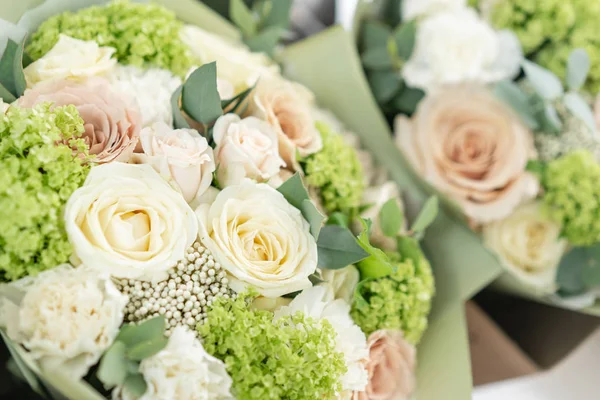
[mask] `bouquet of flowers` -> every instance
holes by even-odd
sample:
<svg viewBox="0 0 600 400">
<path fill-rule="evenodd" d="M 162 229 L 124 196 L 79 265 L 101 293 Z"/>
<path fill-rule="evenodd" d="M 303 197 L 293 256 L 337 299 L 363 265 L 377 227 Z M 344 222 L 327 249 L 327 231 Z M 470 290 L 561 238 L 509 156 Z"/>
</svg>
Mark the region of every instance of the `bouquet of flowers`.
<svg viewBox="0 0 600 400">
<path fill-rule="evenodd" d="M 600 13 L 600 5 L 585 2 L 484 0 L 467 2 L 459 0 L 405 0 L 387 2 L 381 6 L 388 19 L 367 20 L 362 27 L 360 42 L 362 58 L 374 95 L 388 119 L 394 123 L 397 144 L 416 173 L 430 190 L 440 194 L 444 203 L 482 237 L 483 242 L 497 257 L 506 274 L 499 282 L 505 289 L 571 307 L 592 306 L 598 293 L 600 229 L 596 220 L 600 209 L 600 194 L 593 183 L 600 172 L 598 120 L 593 111 L 594 98 L 598 90 L 597 37 L 592 36 L 592 23 Z"/>
<path fill-rule="evenodd" d="M 408 398 L 415 388 L 416 348 L 427 326 L 434 286 L 431 267 L 418 242 L 437 215 L 437 198 L 431 197 L 409 227 L 406 223 L 398 187 L 336 116 L 320 107 L 311 90 L 282 76 L 279 66 L 263 53 L 254 53 L 234 41 L 178 19 L 174 11 L 160 5 L 123 1 L 49 0 L 25 13 L 16 25 L 2 20 L 3 47 L 0 62 L 0 259 L 0 331 L 23 376 L 38 393 L 48 398 L 91 399 L 343 399 Z M 166 2 L 191 21 L 207 11 L 199 3 Z M 269 19 L 280 25 L 278 14 Z"/>
</svg>

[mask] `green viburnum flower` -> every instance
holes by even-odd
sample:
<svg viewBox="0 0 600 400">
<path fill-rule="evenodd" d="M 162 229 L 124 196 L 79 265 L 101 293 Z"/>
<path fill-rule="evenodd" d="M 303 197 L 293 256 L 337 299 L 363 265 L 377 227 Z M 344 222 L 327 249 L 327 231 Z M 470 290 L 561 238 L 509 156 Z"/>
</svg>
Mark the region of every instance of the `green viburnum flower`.
<svg viewBox="0 0 600 400">
<path fill-rule="evenodd" d="M 390 276 L 369 281 L 359 286 L 359 292 L 363 297 L 354 300 L 351 314 L 354 320 L 368 336 L 376 330 L 385 329 L 403 330 L 405 339 L 410 343 L 416 345 L 420 340 L 428 324 L 427 318 L 431 308 L 431 302 L 434 291 L 434 281 L 430 264 L 423 256 L 417 265 L 410 259 L 400 262 L 397 254 L 389 254 L 394 262 L 396 269 Z"/>
<path fill-rule="evenodd" d="M 274 313 L 267 311 L 249 309 L 247 303 L 248 295 L 241 295 L 235 300 L 220 298 L 215 301 L 207 316 L 206 322 L 198 327 L 198 331 L 203 340 L 203 345 L 208 353 L 224 361 L 228 372 L 233 380 L 233 393 L 236 398 L 251 400 L 278 399 L 312 400 L 317 399 L 337 399 L 336 393 L 340 390 L 340 379 L 346 372 L 346 366 L 342 353 L 335 352 L 335 332 L 332 326 L 325 320 L 317 322 L 300 313 L 273 321 Z"/>
<path fill-rule="evenodd" d="M 597 22 L 600 18 L 600 2 L 591 2 L 587 0 L 498 0 L 491 11 L 491 19 L 494 26 L 498 28 L 504 28 L 512 30 L 518 37 L 526 54 L 534 61 L 551 70 L 561 78 L 565 77 L 567 60 L 571 52 L 577 48 L 584 48 L 590 57 L 591 67 L 586 87 L 590 92 L 595 93 L 600 89 L 600 37 L 597 32 Z"/>
<path fill-rule="evenodd" d="M 551 219 L 562 225 L 562 233 L 574 246 L 586 246 L 600 242 L 600 184 L 600 165 L 595 159 L 592 153 L 587 150 L 578 150 L 548 163 L 544 170 L 543 183 L 545 191 L 543 198 L 545 209 Z"/>
<path fill-rule="evenodd" d="M 309 185 L 318 189 L 325 210 L 330 213 L 338 211 L 348 213 L 360 206 L 364 190 L 364 172 L 355 149 L 344 142 L 342 135 L 335 133 L 325 123 L 317 122 L 316 126 L 321 134 L 323 142 L 323 147 L 321 151 L 310 156 L 305 160 L 304 170 L 306 174 L 306 181 Z"/>
<path fill-rule="evenodd" d="M 5 115 L 0 116 L 0 281 L 10 281 L 45 270 L 66 262 L 71 254 L 71 246 L 68 241 L 62 218 L 62 209 L 69 197 L 85 180 L 89 167 L 84 164 L 88 151 L 83 139 L 78 139 L 84 131 L 84 123 L 74 106 L 58 107 L 52 110 L 47 102 L 32 109 L 24 109 L 13 106 L 9 107 Z M 55 143 L 67 140 L 69 145 Z M 79 156 L 73 152 L 73 148 L 79 149 Z"/>
<path fill-rule="evenodd" d="M 94 6 L 75 12 L 66 12 L 53 16 L 40 25 L 38 31 L 33 34 L 27 51 L 35 61 L 48 52 L 57 42 L 60 34 L 64 34 L 80 40 L 93 40 L 102 46 L 109 46 L 116 49 L 116 56 L 121 63 L 134 65 L 140 67 L 149 65 L 171 70 L 175 75 L 184 76 L 194 64 L 191 54 L 180 38 L 179 33 L 183 25 L 176 17 L 174 13 L 159 5 L 131 3 L 124 0 L 116 0 L 104 6 Z"/>
</svg>

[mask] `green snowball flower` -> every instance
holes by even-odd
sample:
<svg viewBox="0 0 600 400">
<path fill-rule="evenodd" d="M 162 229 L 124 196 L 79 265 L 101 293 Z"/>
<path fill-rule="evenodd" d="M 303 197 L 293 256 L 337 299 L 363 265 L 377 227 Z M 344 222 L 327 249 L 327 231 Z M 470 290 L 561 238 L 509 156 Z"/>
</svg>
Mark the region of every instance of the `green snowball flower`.
<svg viewBox="0 0 600 400">
<path fill-rule="evenodd" d="M 71 246 L 68 241 L 62 217 L 62 210 L 69 197 L 84 181 L 89 169 L 83 162 L 87 155 L 87 147 L 80 137 L 84 130 L 84 123 L 74 106 L 58 107 L 51 111 L 50 104 L 41 104 L 32 109 L 22 109 L 12 105 L 0 119 L 0 281 L 11 281 L 49 269 L 66 262 L 71 254 Z M 72 148 L 80 149 L 83 156 L 74 155 Z M 70 144 L 54 144 L 67 139 Z"/>
<path fill-rule="evenodd" d="M 417 265 L 410 259 L 400 262 L 397 254 L 391 256 L 397 269 L 389 276 L 366 282 L 359 287 L 359 292 L 363 297 L 354 300 L 351 314 L 354 320 L 367 335 L 377 330 L 384 329 L 402 330 L 405 338 L 409 343 L 416 345 L 420 340 L 428 324 L 427 318 L 431 308 L 431 302 L 435 288 L 432 271 L 429 263 L 423 255 Z"/>
<path fill-rule="evenodd" d="M 47 53 L 58 41 L 59 34 L 64 34 L 82 40 L 93 40 L 103 46 L 109 46 L 116 49 L 116 57 L 121 63 L 139 66 L 154 66 L 170 70 L 176 75 L 184 76 L 194 63 L 189 51 L 180 38 L 179 33 L 183 24 L 177 20 L 175 14 L 167 9 L 158 5 L 133 3 L 123 0 L 116 0 L 104 6 L 94 6 L 75 12 L 66 12 L 54 16 L 45 21 L 33 35 L 27 49 L 30 56 L 35 60 Z"/>
<path fill-rule="evenodd" d="M 562 233 L 574 246 L 588 246 L 600 242 L 600 184 L 600 165 L 588 150 L 578 150 L 548 163 L 545 169 L 543 180 L 545 192 L 543 199 L 545 210 L 552 219 L 562 225 Z"/>
<path fill-rule="evenodd" d="M 240 295 L 236 300 L 218 298 L 209 311 L 206 322 L 197 328 L 207 352 L 224 361 L 228 372 L 233 380 L 233 393 L 236 398 L 248 400 L 283 399 L 307 400 L 322 399 L 336 399 L 340 388 L 340 379 L 346 372 L 346 366 L 342 353 L 335 352 L 335 332 L 332 326 L 325 320 L 318 322 L 299 313 L 293 316 L 284 317 L 274 322 L 272 312 L 249 309 L 247 303 L 247 296 Z"/>
<path fill-rule="evenodd" d="M 334 132 L 324 123 L 317 122 L 316 126 L 321 134 L 323 142 L 323 147 L 321 151 L 310 156 L 305 161 L 304 168 L 307 184 L 318 189 L 325 210 L 330 213 L 338 211 L 348 213 L 360 206 L 365 186 L 364 181 L 364 173 L 355 149 L 344 142 L 342 135 Z"/>
<path fill-rule="evenodd" d="M 591 68 L 586 88 L 594 94 L 600 89 L 600 35 L 598 35 L 597 22 L 600 18 L 600 2 L 584 0 L 502 0 L 497 2 L 491 13 L 491 19 L 494 27 L 512 30 L 518 37 L 526 54 L 534 61 L 551 70 L 561 78 L 565 78 L 566 64 L 570 53 L 577 48 L 582 48 L 586 50 L 591 60 Z"/>
</svg>

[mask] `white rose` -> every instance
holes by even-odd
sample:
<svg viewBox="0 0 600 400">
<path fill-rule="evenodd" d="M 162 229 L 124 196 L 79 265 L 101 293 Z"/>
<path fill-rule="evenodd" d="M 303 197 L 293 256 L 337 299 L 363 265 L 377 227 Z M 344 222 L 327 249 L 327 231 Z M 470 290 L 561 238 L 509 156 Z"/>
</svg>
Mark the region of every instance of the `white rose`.
<svg viewBox="0 0 600 400">
<path fill-rule="evenodd" d="M 39 362 L 43 369 L 61 369 L 74 379 L 78 379 L 86 375 L 90 367 L 97 363 L 102 354 L 112 343 L 119 331 L 128 297 L 120 293 L 107 275 L 103 276 L 84 268 L 75 269 L 69 265 L 63 265 L 41 273 L 33 278 L 29 277 L 0 288 L 0 292 L 9 291 L 11 296 L 0 298 L 0 326 L 5 327 L 8 337 L 25 347 L 33 359 Z"/>
<path fill-rule="evenodd" d="M 310 317 L 318 321 L 324 319 L 329 321 L 336 333 L 336 351 L 343 354 L 347 369 L 346 374 L 341 378 L 342 390 L 363 391 L 368 383 L 368 376 L 365 366 L 365 362 L 369 357 L 369 353 L 366 336 L 359 327 L 355 324 L 350 316 L 350 306 L 344 301 L 340 299 L 335 300 L 332 294 L 325 286 L 316 286 L 304 290 L 287 306 L 282 307 L 274 313 L 274 321 L 284 316 L 294 315 L 298 312 L 303 312 L 305 316 Z"/>
<path fill-rule="evenodd" d="M 213 129 L 213 137 L 216 145 L 215 152 L 216 161 L 219 166 L 217 173 L 219 183 L 222 187 L 240 183 L 242 179 L 247 177 L 259 182 L 265 182 L 279 173 L 280 168 L 286 165 L 279 155 L 277 134 L 268 123 L 254 117 L 241 118 L 235 114 L 226 114 L 217 120 Z"/>
<path fill-rule="evenodd" d="M 197 239 L 198 224 L 193 211 L 178 192 L 173 189 L 151 166 L 126 164 L 114 162 L 92 168 L 83 186 L 74 192 L 67 203 L 65 210 L 65 227 L 76 256 L 84 265 L 99 271 L 105 271 L 118 278 L 153 280 L 166 280 L 168 270 L 184 257 L 186 249 Z"/>
<path fill-rule="evenodd" d="M 467 4 L 467 0 L 404 0 L 401 5 L 402 11 L 402 18 L 404 21 L 408 21 L 418 17 L 442 11 L 451 10 L 459 10 L 465 8 Z"/>
<path fill-rule="evenodd" d="M 132 155 L 132 161 L 139 164 L 149 164 L 166 179 L 174 184 L 182 193 L 186 201 L 190 203 L 198 198 L 210 187 L 212 180 L 212 175 L 216 168 L 213 151 L 206 139 L 193 129 L 180 129 L 174 130 L 163 122 L 158 122 L 149 127 L 143 129 L 140 134 L 140 143 L 144 152 Z"/>
<path fill-rule="evenodd" d="M 147 390 L 142 397 L 136 398 L 122 388 L 117 388 L 117 396 L 125 400 L 218 400 L 233 399 L 230 393 L 232 382 L 223 362 L 208 354 L 192 332 L 183 327 L 176 327 L 169 339 L 167 346 L 152 357 L 145 359 L 140 363 L 139 372 L 143 375 L 147 385 Z"/>
<path fill-rule="evenodd" d="M 358 270 L 355 266 L 351 265 L 344 268 L 336 270 L 331 270 L 325 269 L 321 271 L 322 278 L 325 282 L 321 284 L 329 289 L 333 295 L 333 299 L 342 299 L 348 304 L 352 304 L 354 293 L 360 279 L 360 275 Z"/>
<path fill-rule="evenodd" d="M 142 69 L 135 66 L 127 65 L 128 66 L 118 65 L 107 77 L 115 89 L 122 93 L 126 93 L 134 98 L 138 105 L 142 116 L 142 126 L 146 127 L 151 125 L 156 122 L 162 122 L 170 126 L 173 124 L 173 114 L 171 104 L 171 97 L 174 92 L 181 84 L 181 79 L 167 70 L 156 68 Z"/>
<path fill-rule="evenodd" d="M 500 260 L 509 273 L 526 285 L 536 289 L 541 293 L 552 293 L 555 288 L 555 279 L 559 263 L 567 247 L 567 241 L 560 237 L 561 226 L 543 216 L 540 203 L 530 203 L 517 208 L 512 214 L 503 220 L 498 221 L 485 225 L 483 229 L 483 236 L 485 245 L 497 254 Z"/>
<path fill-rule="evenodd" d="M 471 9 L 465 8 L 460 10 L 441 12 L 426 18 L 418 25 L 415 47 L 411 57 L 404 67 L 402 73 L 408 85 L 426 90 L 434 90 L 441 85 L 468 82 L 490 83 L 515 76 L 519 71 L 522 55 L 519 42 L 515 35 L 506 31 L 497 33 Z"/>
<path fill-rule="evenodd" d="M 404 212 L 404 206 L 401 199 L 399 190 L 397 186 L 394 182 L 389 181 L 379 186 L 368 187 L 363 194 L 362 204 L 369 207 L 361 213 L 361 217 L 372 221 L 371 233 L 370 240 L 372 244 L 386 251 L 396 251 L 396 240 L 385 235 L 381 229 L 381 225 L 379 219 L 379 214 L 384 204 L 391 199 L 395 199 L 399 208 Z M 400 233 L 406 229 L 404 221 L 398 233 Z M 358 223 L 357 230 L 361 230 L 361 225 Z"/>
<path fill-rule="evenodd" d="M 230 82 L 238 93 L 254 85 L 261 76 L 279 75 L 279 69 L 264 53 L 253 53 L 241 44 L 231 42 L 217 35 L 213 34 L 191 25 L 186 25 L 181 29 L 180 38 L 189 49 L 194 57 L 204 64 L 216 61 L 217 65 L 217 77 Z"/>
<path fill-rule="evenodd" d="M 314 95 L 306 88 L 299 84 L 279 78 L 261 79 L 250 99 L 248 114 L 266 121 L 275 129 L 279 138 L 279 152 L 289 169 L 299 170 L 300 168 L 296 160 L 297 152 L 303 157 L 319 152 L 323 147 L 321 135 L 316 127 L 313 112 Z"/>
<path fill-rule="evenodd" d="M 300 212 L 286 201 L 282 194 L 266 184 L 257 184 L 247 180 L 241 184 L 227 187 L 218 194 L 213 204 L 203 204 L 196 210 L 200 223 L 200 240 L 211 252 L 215 258 L 230 275 L 230 287 L 239 293 L 249 286 L 256 288 L 260 294 L 266 297 L 278 297 L 285 294 L 301 290 L 311 286 L 309 276 L 315 272 L 317 264 L 317 250 L 316 241 L 310 233 L 309 225 Z"/>
<path fill-rule="evenodd" d="M 24 72 L 28 87 L 32 87 L 41 82 L 55 80 L 69 79 L 74 80 L 84 80 L 90 77 L 104 75 L 111 71 L 117 63 L 116 59 L 112 57 L 116 50 L 111 47 L 101 47 L 94 41 L 83 41 L 61 34 L 57 42 L 51 50 L 39 59 L 24 69 Z"/>
</svg>

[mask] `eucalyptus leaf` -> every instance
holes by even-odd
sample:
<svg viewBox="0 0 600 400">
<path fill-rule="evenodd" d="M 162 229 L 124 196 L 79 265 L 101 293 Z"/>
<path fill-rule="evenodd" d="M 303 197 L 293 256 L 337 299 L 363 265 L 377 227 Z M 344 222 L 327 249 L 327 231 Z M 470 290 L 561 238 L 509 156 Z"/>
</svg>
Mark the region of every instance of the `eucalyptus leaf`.
<svg viewBox="0 0 600 400">
<path fill-rule="evenodd" d="M 293 2 L 293 0 L 274 0 L 270 1 L 271 7 L 270 11 L 265 19 L 264 18 L 263 25 L 266 27 L 279 27 L 287 30 L 289 26 L 290 22 L 290 14 Z"/>
<path fill-rule="evenodd" d="M 408 236 L 402 235 L 397 237 L 397 251 L 400 255 L 402 261 L 411 260 L 417 268 L 424 257 L 424 255 L 418 242 L 415 238 Z"/>
<path fill-rule="evenodd" d="M 411 231 L 418 234 L 424 232 L 426 228 L 430 226 L 434 221 L 438 214 L 439 210 L 439 201 L 437 196 L 431 196 L 425 203 L 411 227 Z"/>
<path fill-rule="evenodd" d="M 569 89 L 576 91 L 582 88 L 585 82 L 590 69 L 590 59 L 588 53 L 583 49 L 579 48 L 572 51 L 568 59 L 567 65 L 566 80 Z"/>
<path fill-rule="evenodd" d="M 358 243 L 356 238 L 349 229 L 336 225 L 327 225 L 322 228 L 317 242 L 318 252 L 318 266 L 323 269 L 340 269 L 352 264 L 354 264 L 368 257 L 369 253 L 364 250 Z"/>
<path fill-rule="evenodd" d="M 344 227 L 349 227 L 349 218 L 347 215 L 340 212 L 333 212 L 329 217 L 327 221 L 328 226 L 329 225 L 336 225 Z"/>
<path fill-rule="evenodd" d="M 552 104 L 549 103 L 545 105 L 544 112 L 543 117 L 544 115 L 544 130 L 552 133 L 556 134 L 560 133 L 563 126 L 563 124 L 556 109 Z"/>
<path fill-rule="evenodd" d="M 404 219 L 404 215 L 398 204 L 397 198 L 390 199 L 382 206 L 378 216 L 379 220 L 379 224 L 384 235 L 395 238 L 398 234 L 403 225 Z"/>
<path fill-rule="evenodd" d="M 374 48 L 367 48 L 365 52 L 362 54 L 361 59 L 365 68 L 370 69 L 385 69 L 392 68 L 393 64 L 392 59 L 390 55 L 387 47 L 376 47 Z"/>
<path fill-rule="evenodd" d="M 234 98 L 223 100 L 221 102 L 221 106 L 224 111 L 228 113 L 234 113 L 241 114 L 241 109 L 240 111 L 241 106 L 245 103 L 245 101 L 250 94 L 254 89 L 255 85 L 232 97 Z"/>
<path fill-rule="evenodd" d="M 285 29 L 278 26 L 272 26 L 263 30 L 257 34 L 244 40 L 244 43 L 248 46 L 251 51 L 256 52 L 262 52 L 272 56 L 274 50 L 280 39 L 286 31 Z"/>
<path fill-rule="evenodd" d="M 396 44 L 398 56 L 404 61 L 408 61 L 412 54 L 415 44 L 417 28 L 417 24 L 416 20 L 412 20 L 408 22 L 403 24 L 395 31 L 394 35 L 394 39 Z"/>
<path fill-rule="evenodd" d="M 1 84 L 0 85 L 0 99 L 1 99 L 6 103 L 11 103 L 15 101 L 16 97 L 8 90 Z"/>
<path fill-rule="evenodd" d="M 523 92 L 519 86 L 512 82 L 504 80 L 497 83 L 494 88 L 494 95 L 512 108 L 521 118 L 525 125 L 527 125 L 530 129 L 535 130 L 539 128 L 539 124 L 531 107 L 528 96 Z"/>
<path fill-rule="evenodd" d="M 199 122 L 206 124 L 213 122 L 223 114 L 221 106 L 220 97 L 217 88 L 217 81 L 216 62 L 212 62 L 203 65 L 195 70 L 188 78 L 183 85 L 182 94 L 182 105 L 183 109 L 190 117 Z"/>
<path fill-rule="evenodd" d="M 585 282 L 583 280 L 583 269 L 585 265 L 589 264 L 593 265 L 599 262 L 594 253 L 590 254 L 587 248 L 578 247 L 571 250 L 563 256 L 559 265 L 556 280 L 557 285 L 562 293 L 569 295 L 579 294 L 584 292 L 586 288 Z"/>
<path fill-rule="evenodd" d="M 397 111 L 410 116 L 415 112 L 421 100 L 425 97 L 425 93 L 420 89 L 404 86 L 401 91 L 397 94 L 393 100 L 393 105 Z"/>
<path fill-rule="evenodd" d="M 554 100 L 562 96 L 564 92 L 562 84 L 559 78 L 550 71 L 534 63 L 524 59 L 522 63 L 523 68 L 528 80 L 532 85 L 538 94 L 547 100 Z"/>
<path fill-rule="evenodd" d="M 23 62 L 24 48 L 26 37 L 24 37 L 17 47 L 16 51 L 14 55 L 13 64 L 13 77 L 15 84 L 15 91 L 16 97 L 22 96 L 27 87 L 27 85 L 23 69 Z"/>
<path fill-rule="evenodd" d="M 190 125 L 189 124 L 183 115 L 179 104 L 183 86 L 179 86 L 171 96 L 171 105 L 173 117 L 173 124 L 176 129 L 183 129 L 181 128 L 189 129 Z"/>
<path fill-rule="evenodd" d="M 325 218 L 316 207 L 314 203 L 312 202 L 299 174 L 297 173 L 287 180 L 277 189 L 291 205 L 298 209 L 309 224 L 311 233 L 315 239 L 319 239 L 319 233 L 323 222 Z"/>
<path fill-rule="evenodd" d="M 396 71 L 390 69 L 388 70 L 373 70 L 368 73 L 368 78 L 370 86 L 376 98 L 379 103 L 385 103 L 392 99 L 401 88 L 402 86 L 402 81 L 399 75 Z"/>
<path fill-rule="evenodd" d="M 159 316 L 147 320 L 139 324 L 140 325 L 127 324 L 122 327 L 116 339 L 116 340 L 121 341 L 129 348 L 135 346 L 136 344 L 163 337 L 165 329 L 165 320 L 164 316 Z"/>
<path fill-rule="evenodd" d="M 390 28 L 384 24 L 378 21 L 374 20 L 368 20 L 364 22 L 362 29 L 362 45 L 363 49 L 387 48 L 388 41 L 392 33 Z"/>
<path fill-rule="evenodd" d="M 121 384 L 125 381 L 127 374 L 127 366 L 126 347 L 125 343 L 117 340 L 110 346 L 101 359 L 97 373 L 97 377 L 107 390 Z"/>
<path fill-rule="evenodd" d="M 312 236 L 316 239 L 318 239 L 321 228 L 326 217 L 320 212 L 312 201 L 307 199 L 302 202 L 301 210 L 300 210 L 303 216 L 310 225 L 310 231 Z"/>
<path fill-rule="evenodd" d="M 17 93 L 14 76 L 14 67 L 16 54 L 18 50 L 19 44 L 11 39 L 7 39 L 7 42 L 4 51 L 0 60 L 0 83 L 5 90 L 7 91 L 15 98 L 17 97 Z"/>
<path fill-rule="evenodd" d="M 563 100 L 564 104 L 571 113 L 575 116 L 583 121 L 590 129 L 595 135 L 596 131 L 596 124 L 594 115 L 591 108 L 585 100 L 578 93 L 570 92 L 565 95 Z"/>
<path fill-rule="evenodd" d="M 159 352 L 165 348 L 168 342 L 168 338 L 164 336 L 160 336 L 162 337 L 153 338 L 146 341 L 140 342 L 131 347 L 127 351 L 127 358 L 134 361 L 141 361 L 147 358 L 151 357 Z"/>
<path fill-rule="evenodd" d="M 142 374 L 139 373 L 135 374 L 131 374 L 127 375 L 124 384 L 124 389 L 135 398 L 141 398 L 147 390 L 147 384 Z"/>
<path fill-rule="evenodd" d="M 234 23 L 240 30 L 245 37 L 251 37 L 255 35 L 257 31 L 258 27 L 258 22 L 250 9 L 246 5 L 243 0 L 230 0 L 229 15 L 231 19 Z"/>
</svg>

